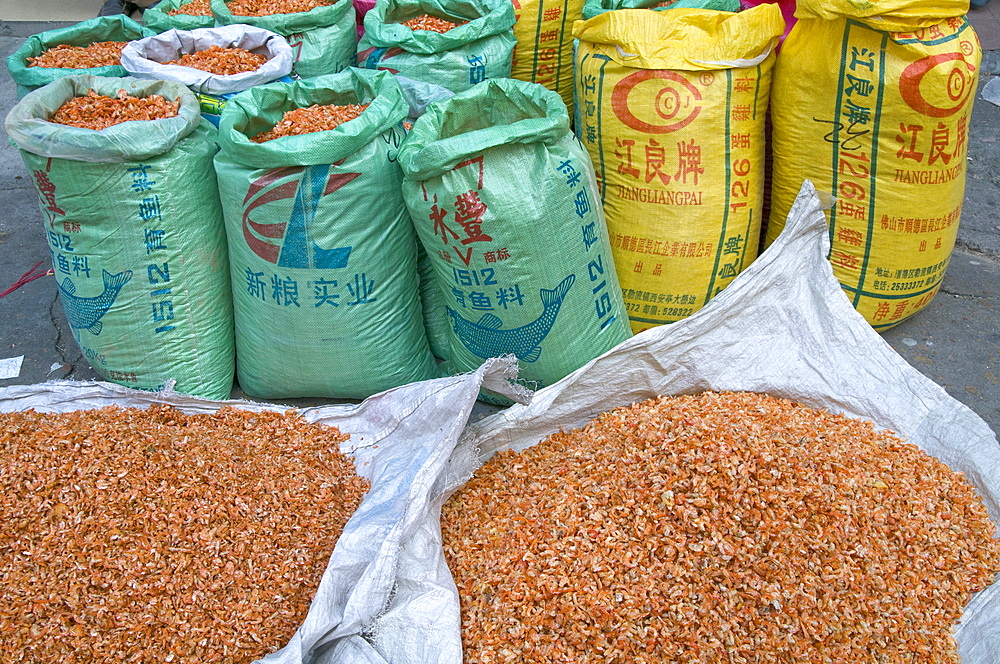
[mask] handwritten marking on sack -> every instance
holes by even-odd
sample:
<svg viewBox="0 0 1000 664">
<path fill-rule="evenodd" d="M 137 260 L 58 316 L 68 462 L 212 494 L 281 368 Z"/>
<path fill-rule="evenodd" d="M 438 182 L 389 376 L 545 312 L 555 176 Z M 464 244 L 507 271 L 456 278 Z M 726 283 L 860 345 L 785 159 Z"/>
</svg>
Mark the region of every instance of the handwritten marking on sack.
<svg viewBox="0 0 1000 664">
<path fill-rule="evenodd" d="M 835 169 L 833 183 L 837 198 L 836 206 L 831 212 L 831 230 L 836 233 L 838 220 L 865 222 L 870 214 L 875 185 L 871 161 L 873 129 L 880 121 L 881 107 L 872 108 L 879 98 L 883 63 L 876 60 L 878 53 L 865 46 L 851 46 L 842 67 L 840 87 L 842 94 L 838 97 L 837 116 L 832 120 L 813 118 L 816 122 L 829 124 L 833 128 L 823 139 L 838 147 L 833 156 Z M 855 250 L 836 250 L 831 252 L 830 262 L 841 269 L 859 272 L 862 280 L 865 271 L 868 239 L 866 232 Z"/>
<path fill-rule="evenodd" d="M 684 128 L 697 118 L 701 110 L 702 94 L 682 73 L 666 70 L 640 70 L 621 79 L 614 87 L 611 97 L 611 107 L 617 118 L 626 125 L 640 132 L 650 134 L 665 134 Z M 652 94 L 652 86 L 659 86 L 659 90 Z M 648 104 L 651 97 L 654 104 Z"/>
<path fill-rule="evenodd" d="M 51 158 L 46 161 L 46 170 L 37 169 L 32 171 L 33 179 L 35 186 L 41 200 L 44 205 L 43 209 L 48 219 L 50 227 L 54 228 L 56 216 L 65 216 L 65 212 L 58 204 L 56 198 L 56 186 L 51 181 L 48 176 L 51 166 Z"/>
<path fill-rule="evenodd" d="M 388 147 L 386 153 L 387 162 L 394 163 L 398 161 L 398 149 L 405 135 L 405 132 L 397 127 L 386 131 L 381 134 L 381 139 Z"/>
<path fill-rule="evenodd" d="M 942 277 L 940 264 L 919 269 L 932 271 L 907 278 L 878 265 L 878 259 L 871 255 L 871 231 L 929 235 L 911 240 L 914 254 L 942 250 L 945 231 L 956 223 L 961 209 L 922 218 L 884 213 L 876 217 L 876 163 L 884 187 L 890 183 L 948 186 L 963 176 L 968 127 L 968 106 L 975 87 L 976 70 L 966 58 L 977 50 L 971 42 L 960 42 L 958 33 L 968 27 L 966 21 L 957 19 L 913 33 L 875 34 L 861 25 L 849 24 L 844 36 L 845 50 L 834 118 L 813 118 L 832 129 L 823 139 L 835 146 L 833 154 L 833 188 L 838 200 L 831 214 L 831 264 L 839 271 L 841 280 L 856 281 L 858 287 L 849 289 L 856 307 L 863 296 L 899 294 L 892 303 L 876 304 L 870 320 L 897 321 L 927 303 L 926 294 L 937 288 Z M 932 53 L 905 65 L 896 84 L 883 78 L 891 69 L 884 63 L 888 39 L 901 44 L 918 43 L 949 49 L 949 53 Z M 882 122 L 882 96 L 895 90 L 907 107 L 917 113 Z M 854 31 L 869 42 L 855 42 Z"/>
<path fill-rule="evenodd" d="M 292 61 L 295 63 L 299 62 L 301 58 L 305 34 L 306 33 L 297 33 L 288 36 L 287 39 L 289 45 L 292 49 L 293 57 Z"/>
</svg>

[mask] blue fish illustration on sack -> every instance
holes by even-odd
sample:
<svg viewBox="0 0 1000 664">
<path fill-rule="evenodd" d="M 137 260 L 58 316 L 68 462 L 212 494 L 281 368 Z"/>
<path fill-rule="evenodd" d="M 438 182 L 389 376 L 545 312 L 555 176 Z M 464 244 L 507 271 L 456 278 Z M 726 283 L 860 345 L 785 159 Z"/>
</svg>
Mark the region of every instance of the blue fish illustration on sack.
<svg viewBox="0 0 1000 664">
<path fill-rule="evenodd" d="M 565 297 L 575 280 L 575 275 L 570 274 L 553 289 L 540 289 L 539 292 L 543 307 L 541 315 L 533 321 L 521 327 L 510 329 L 502 329 L 503 322 L 493 314 L 485 314 L 476 324 L 462 317 L 450 307 L 447 308 L 455 333 L 465 348 L 478 357 L 486 359 L 512 353 L 525 362 L 535 362 L 539 357 L 542 349 L 540 345 L 551 329 Z"/>
<path fill-rule="evenodd" d="M 127 270 L 113 275 L 102 269 L 102 274 L 104 289 L 102 293 L 95 297 L 79 297 L 75 295 L 76 287 L 68 277 L 58 286 L 60 291 L 67 319 L 71 327 L 75 329 L 86 329 L 95 335 L 100 335 L 103 325 L 100 320 L 112 306 L 124 286 L 132 277 L 132 270 Z"/>
</svg>

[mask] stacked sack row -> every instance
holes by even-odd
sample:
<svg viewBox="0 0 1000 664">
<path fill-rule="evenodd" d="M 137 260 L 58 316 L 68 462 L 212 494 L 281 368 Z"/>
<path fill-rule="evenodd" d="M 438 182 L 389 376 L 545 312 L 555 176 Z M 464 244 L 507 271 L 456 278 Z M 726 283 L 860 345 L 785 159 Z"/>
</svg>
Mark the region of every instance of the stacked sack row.
<svg viewBox="0 0 1000 664">
<path fill-rule="evenodd" d="M 773 241 L 803 178 L 832 193 L 830 259 L 852 301 L 877 329 L 894 325 L 927 304 L 940 284 L 955 238 L 962 197 L 968 120 L 981 52 L 960 4 L 905 0 L 881 9 L 799 2 L 798 21 L 777 53 L 786 25 L 776 4 L 738 10 L 726 0 L 662 2 L 608 0 L 531 6 L 494 0 L 379 0 L 364 17 L 360 41 L 356 8 L 345 0 L 299 12 L 258 16 L 234 13 L 237 3 L 212 0 L 202 17 L 173 13 L 198 3 L 169 1 L 146 13 L 146 27 L 117 16 L 34 37 L 7 62 L 23 90 L 48 83 L 24 63 L 51 45 L 128 38 L 121 60 L 127 69 L 82 70 L 105 77 L 127 73 L 150 80 L 68 76 L 25 98 L 8 116 L 7 127 L 36 183 L 67 316 L 88 359 L 109 380 L 154 390 L 173 377 L 179 390 L 215 399 L 229 394 L 234 354 L 241 387 L 251 396 L 358 398 L 404 383 L 475 368 L 485 359 L 510 352 L 519 358 L 521 382 L 533 388 L 551 384 L 626 339 L 632 333 L 690 316 L 754 260 L 763 237 L 765 192 L 773 191 L 767 242 Z M 181 102 L 177 119 L 117 125 L 96 133 L 45 121 L 70 97 L 122 90 L 140 96 L 159 93 Z M 242 45 L 265 56 L 266 64 L 233 88 L 219 87 L 233 76 L 203 76 L 165 62 L 212 45 Z M 333 129 L 263 142 L 253 141 L 294 109 L 333 104 L 366 106 L 360 116 Z M 108 334 L 103 325 L 128 310 L 128 334 Z M 770 186 L 765 167 L 768 147 L 774 150 Z M 219 133 L 198 118 L 198 111 L 220 123 Z M 566 99 L 571 97 L 576 137 L 572 137 Z M 55 68 L 49 80 L 81 71 Z M 209 289 L 217 300 L 193 301 Z M 767 139 L 770 100 L 773 141 Z M 198 156 L 181 150 L 197 142 Z"/>
<path fill-rule="evenodd" d="M 903 0 L 862 7 L 846 0 L 799 0 L 788 36 L 779 5 L 762 4 L 734 14 L 676 7 L 657 12 L 637 9 L 610 11 L 576 23 L 576 132 L 594 160 L 626 304 L 634 332 L 685 317 L 702 307 L 756 257 L 759 245 L 769 245 L 777 236 L 804 179 L 834 196 L 829 213 L 832 268 L 855 307 L 878 331 L 891 327 L 925 307 L 940 287 L 956 237 L 964 190 L 968 127 L 981 56 L 978 39 L 965 17 L 965 3 Z"/>
<path fill-rule="evenodd" d="M 539 86 L 508 80 L 513 47 L 511 6 L 472 4 L 456 20 L 452 35 L 390 23 L 369 28 L 368 37 L 400 29 L 414 38 L 411 53 L 368 39 L 357 45 L 369 63 L 410 75 L 411 79 L 368 68 L 304 78 L 298 50 L 276 31 L 244 24 L 198 27 L 189 22 L 156 35 L 125 17 L 87 21 L 57 36 L 44 34 L 15 58 L 32 74 L 29 60 L 55 44 L 83 45 L 108 39 L 110 24 L 134 28 L 117 68 L 93 76 L 68 67 L 49 70 L 54 82 L 24 97 L 8 118 L 6 130 L 22 151 L 48 221 L 47 234 L 68 320 L 85 355 L 104 378 L 138 388 L 158 391 L 172 378 L 180 392 L 223 399 L 231 390 L 234 362 L 242 389 L 251 396 L 360 398 L 398 385 L 476 368 L 487 358 L 510 353 L 522 359 L 521 381 L 533 388 L 556 381 L 629 336 L 590 159 L 571 133 L 569 115 L 560 98 Z M 177 99 L 177 117 L 119 124 L 96 131 L 47 121 L 69 100 L 89 96 Z M 333 129 L 267 141 L 253 140 L 282 122 L 287 112 L 318 105 L 362 105 L 362 115 Z M 219 75 L 179 65 L 177 59 L 212 47 L 239 48 L 263 55 L 265 63 L 249 74 Z M 420 80 L 442 81 L 469 94 L 426 116 L 412 129 L 418 157 L 407 160 L 401 148 L 412 121 L 432 101 L 453 93 Z M 404 20 L 422 6 L 388 10 L 391 20 Z M 565 192 L 556 200 L 546 189 L 558 181 Z M 489 76 L 501 77 L 491 88 L 475 87 Z M 404 202 L 404 169 L 414 184 Z M 453 137 L 446 155 L 435 147 Z"/>
</svg>

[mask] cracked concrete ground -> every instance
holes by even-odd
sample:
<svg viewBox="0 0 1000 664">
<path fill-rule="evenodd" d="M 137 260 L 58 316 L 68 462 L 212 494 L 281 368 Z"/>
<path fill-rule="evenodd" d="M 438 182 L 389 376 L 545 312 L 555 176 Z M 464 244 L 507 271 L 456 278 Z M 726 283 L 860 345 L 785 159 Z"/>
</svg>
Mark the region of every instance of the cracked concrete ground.
<svg viewBox="0 0 1000 664">
<path fill-rule="evenodd" d="M 970 127 L 968 176 L 965 205 L 956 247 L 941 291 L 926 309 L 883 334 L 883 338 L 911 364 L 981 416 L 996 431 L 1000 432 L 1000 108 L 977 97 Z M 99 379 L 78 350 L 58 299 L 55 278 L 45 277 L 32 281 L 0 300 L 0 368 L 5 358 L 24 356 L 18 377 L 0 381 L 0 385 L 29 384 L 59 378 L 82 380 Z M 0 154 L 0 292 L 38 262 L 47 269 L 50 261 L 35 193 L 16 150 L 4 140 Z M 5 57 L 16 49 L 27 35 L 57 26 L 55 24 L 0 23 L 0 55 Z M 0 76 L 0 112 L 5 116 L 16 101 L 13 82 L 5 75 Z M 1000 73 L 1000 50 L 985 53 L 981 86 Z M 474 418 L 496 409 L 478 406 Z M 300 400 L 314 404 L 321 400 Z"/>
</svg>

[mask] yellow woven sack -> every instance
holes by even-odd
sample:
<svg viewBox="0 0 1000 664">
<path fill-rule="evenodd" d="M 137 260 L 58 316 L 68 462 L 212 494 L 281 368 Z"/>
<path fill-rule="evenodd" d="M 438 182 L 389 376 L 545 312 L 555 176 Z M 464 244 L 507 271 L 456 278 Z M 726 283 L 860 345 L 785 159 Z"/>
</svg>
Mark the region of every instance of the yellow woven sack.
<svg viewBox="0 0 1000 664">
<path fill-rule="evenodd" d="M 633 332 L 680 320 L 698 310 L 756 258 L 760 235 L 763 194 L 764 120 L 768 104 L 774 47 L 785 26 L 777 4 L 764 4 L 741 13 L 679 8 L 666 12 L 631 9 L 608 12 L 575 24 L 573 34 L 579 39 L 576 60 L 578 135 L 591 154 L 598 176 L 617 269 Z"/>
<path fill-rule="evenodd" d="M 784 43 L 776 68 L 773 95 L 773 157 L 772 208 L 766 235 L 768 244 L 778 236 L 803 179 L 810 179 L 818 189 L 831 192 L 838 200 L 829 212 L 832 268 L 854 306 L 878 330 L 887 329 L 927 306 L 940 287 L 956 239 L 965 183 L 968 128 L 981 58 L 980 42 L 963 14 L 969 5 L 959 0 L 898 0 L 870 5 L 866 13 L 846 0 L 800 0 L 796 14 L 799 19 Z"/>
<path fill-rule="evenodd" d="M 511 78 L 536 83 L 560 94 L 569 109 L 573 109 L 573 36 L 569 28 L 582 17 L 584 0 L 511 0 L 515 11 L 516 22 L 513 29 L 516 42 L 513 58 Z"/>
</svg>

